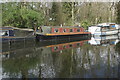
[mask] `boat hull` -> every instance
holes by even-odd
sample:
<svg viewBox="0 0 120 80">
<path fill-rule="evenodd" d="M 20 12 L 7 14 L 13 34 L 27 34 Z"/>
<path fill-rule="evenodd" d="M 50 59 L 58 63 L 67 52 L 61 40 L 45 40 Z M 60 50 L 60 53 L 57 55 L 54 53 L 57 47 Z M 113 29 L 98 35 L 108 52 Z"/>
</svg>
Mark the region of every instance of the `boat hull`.
<svg viewBox="0 0 120 80">
<path fill-rule="evenodd" d="M 99 35 L 103 36 L 108 35 L 114 35 L 119 33 L 120 31 L 117 29 L 114 30 L 102 31 L 95 32 L 94 35 Z"/>
<path fill-rule="evenodd" d="M 85 37 L 90 38 L 91 36 L 91 34 L 83 34 L 69 35 L 43 35 L 37 34 L 36 36 L 36 40 L 53 40 L 60 39 L 58 40 L 62 39 L 60 40 L 65 39 L 70 39 L 72 38 L 76 39 L 87 38 Z"/>
</svg>

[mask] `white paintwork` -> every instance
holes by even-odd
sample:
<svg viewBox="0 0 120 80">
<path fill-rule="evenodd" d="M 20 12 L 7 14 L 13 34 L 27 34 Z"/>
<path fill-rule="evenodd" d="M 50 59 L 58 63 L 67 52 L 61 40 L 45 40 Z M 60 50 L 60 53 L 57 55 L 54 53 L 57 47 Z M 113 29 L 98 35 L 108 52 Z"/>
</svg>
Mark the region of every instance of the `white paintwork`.
<svg viewBox="0 0 120 80">
<path fill-rule="evenodd" d="M 6 33 L 5 32 L 0 31 L 0 36 L 2 36 Z"/>
<path fill-rule="evenodd" d="M 100 26 L 109 26 L 111 24 L 116 24 L 114 23 L 101 23 L 97 25 Z"/>
<path fill-rule="evenodd" d="M 116 29 L 119 29 L 120 27 L 120 25 L 116 25 L 118 24 L 115 25 Z"/>
<path fill-rule="evenodd" d="M 99 31 L 94 32 L 94 35 L 110 35 L 117 34 L 118 33 L 118 29 L 114 29 L 116 30 L 108 30 L 103 32 Z"/>
<path fill-rule="evenodd" d="M 100 40 L 95 40 L 95 38 L 93 36 L 90 41 L 87 42 L 90 43 L 92 45 L 100 45 Z"/>
<path fill-rule="evenodd" d="M 0 36 L 4 36 L 6 33 L 6 31 L 0 31 Z M 7 31 L 8 36 L 9 35 L 9 31 Z"/>
<path fill-rule="evenodd" d="M 118 33 L 118 29 L 120 29 L 120 26 L 114 23 L 103 23 L 101 24 L 97 24 L 99 25 L 89 27 L 88 29 L 89 33 L 90 31 L 92 35 L 110 35 L 117 34 Z M 102 27 L 111 26 L 109 25 L 111 24 L 115 24 L 115 29 L 114 30 L 108 29 L 105 30 L 101 29 Z M 101 27 L 99 26 L 103 26 Z M 119 32 L 120 32 L 120 31 L 119 30 Z"/>
<path fill-rule="evenodd" d="M 116 29 L 114 30 L 107 31 L 106 30 L 105 35 L 117 34 L 118 33 L 118 29 Z"/>
<path fill-rule="evenodd" d="M 103 36 L 105 37 L 96 36 L 92 37 L 90 41 L 87 41 L 92 45 L 100 45 L 101 43 L 101 41 L 110 40 L 116 40 L 114 42 L 115 46 L 120 40 L 117 38 L 120 36 L 116 35 L 111 35 L 113 36 Z"/>
<path fill-rule="evenodd" d="M 93 26 L 92 26 L 88 28 L 88 31 L 92 33 L 90 34 L 95 34 L 95 32 L 100 32 L 101 27 Z"/>
</svg>

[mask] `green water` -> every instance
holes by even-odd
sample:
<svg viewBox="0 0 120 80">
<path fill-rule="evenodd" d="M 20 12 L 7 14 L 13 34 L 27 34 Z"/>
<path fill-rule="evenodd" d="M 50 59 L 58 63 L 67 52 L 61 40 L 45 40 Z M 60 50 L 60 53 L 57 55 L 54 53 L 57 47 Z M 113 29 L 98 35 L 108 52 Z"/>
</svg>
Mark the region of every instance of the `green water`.
<svg viewBox="0 0 120 80">
<path fill-rule="evenodd" d="M 11 43 L 8 41 L 2 42 L 3 50 L 2 48 L 3 53 L 2 64 L 2 77 L 5 78 L 119 78 L 120 72 L 120 47 L 120 43 L 118 38 L 114 39 L 104 40 L 99 41 L 96 40 L 97 43 L 89 39 L 69 40 L 64 40 L 58 41 L 60 40 L 50 41 L 41 41 L 37 42 L 33 39 L 17 41 L 12 41 Z"/>
</svg>

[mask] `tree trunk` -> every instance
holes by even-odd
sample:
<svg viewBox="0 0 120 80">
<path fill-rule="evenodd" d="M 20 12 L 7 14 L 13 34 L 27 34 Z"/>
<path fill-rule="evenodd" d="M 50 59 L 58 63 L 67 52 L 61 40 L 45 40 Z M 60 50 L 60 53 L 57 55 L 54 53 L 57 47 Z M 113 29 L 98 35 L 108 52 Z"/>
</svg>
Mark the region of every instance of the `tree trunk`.
<svg viewBox="0 0 120 80">
<path fill-rule="evenodd" d="M 74 2 L 72 2 L 72 25 L 74 25 Z"/>
</svg>

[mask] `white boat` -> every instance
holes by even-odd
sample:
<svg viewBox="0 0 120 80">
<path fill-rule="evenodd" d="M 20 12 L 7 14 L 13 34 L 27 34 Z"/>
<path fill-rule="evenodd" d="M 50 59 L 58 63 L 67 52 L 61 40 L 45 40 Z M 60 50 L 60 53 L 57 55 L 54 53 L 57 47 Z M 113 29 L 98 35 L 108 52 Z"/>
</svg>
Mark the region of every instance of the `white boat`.
<svg viewBox="0 0 120 80">
<path fill-rule="evenodd" d="M 88 31 L 91 32 L 92 35 L 101 35 L 99 36 L 104 35 L 111 35 L 118 34 L 120 31 L 120 26 L 114 23 L 103 23 L 101 24 L 97 24 L 99 25 L 89 27 Z"/>
</svg>

